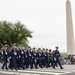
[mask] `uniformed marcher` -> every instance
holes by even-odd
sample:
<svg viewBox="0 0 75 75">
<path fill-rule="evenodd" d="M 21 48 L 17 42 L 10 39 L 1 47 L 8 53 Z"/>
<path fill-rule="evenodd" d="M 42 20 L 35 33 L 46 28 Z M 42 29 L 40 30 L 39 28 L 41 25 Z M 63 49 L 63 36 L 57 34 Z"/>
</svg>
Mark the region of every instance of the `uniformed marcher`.
<svg viewBox="0 0 75 75">
<path fill-rule="evenodd" d="M 44 52 L 46 52 L 45 48 L 43 48 L 42 57 L 43 55 L 42 60 L 43 60 L 42 63 L 43 67 L 46 67 L 46 53 Z"/>
<path fill-rule="evenodd" d="M 30 69 L 33 69 L 34 59 L 34 55 L 32 50 L 31 47 L 28 53 L 29 55 L 28 54 L 29 58 L 29 61 Z"/>
<path fill-rule="evenodd" d="M 30 45 L 29 47 L 26 48 L 25 52 L 25 56 L 26 58 L 24 60 L 25 67 L 26 69 L 29 68 L 29 53 L 31 49 Z"/>
<path fill-rule="evenodd" d="M 42 62 L 43 58 L 42 60 L 43 57 L 42 52 L 40 47 L 38 50 L 38 54 L 37 52 L 38 56 L 38 63 L 40 68 L 43 68 Z"/>
<path fill-rule="evenodd" d="M 28 56 L 27 51 L 28 53 L 27 49 L 24 49 L 24 68 L 28 68 L 29 67 L 28 64 Z"/>
<path fill-rule="evenodd" d="M 24 49 L 24 45 L 22 44 L 19 51 L 20 51 L 20 60 L 19 64 L 20 62 L 20 67 L 24 70 L 25 69 L 24 64 L 24 60 L 25 54 Z"/>
<path fill-rule="evenodd" d="M 45 54 L 46 59 L 46 67 L 47 69 L 50 65 L 49 64 L 49 57 L 48 59 L 49 55 L 48 49 L 46 49 L 46 53 L 45 51 L 46 55 Z"/>
<path fill-rule="evenodd" d="M 21 64 L 20 56 L 21 58 L 20 53 L 20 46 L 19 46 L 16 51 L 17 53 L 17 62 L 16 60 L 17 64 L 17 69 L 19 69 L 20 71 L 21 66 L 20 62 Z"/>
<path fill-rule="evenodd" d="M 15 44 L 13 44 L 10 54 L 11 58 L 10 64 L 12 65 L 10 65 L 11 69 L 13 69 L 17 70 L 17 63 L 18 65 L 17 60 L 18 55 L 17 52 L 17 45 Z"/>
<path fill-rule="evenodd" d="M 50 48 L 49 53 L 49 66 L 50 68 L 52 63 L 51 58 L 52 60 L 51 55 L 52 53 L 51 52 L 52 50 Z"/>
<path fill-rule="evenodd" d="M 8 70 L 8 66 L 7 65 L 9 56 L 8 45 L 4 45 L 3 54 L 2 53 L 3 58 L 3 62 L 2 69 L 6 68 L 4 69 Z"/>
<path fill-rule="evenodd" d="M 37 51 L 34 47 L 33 49 L 34 61 L 33 60 L 35 68 L 38 69 L 38 60 L 37 62 L 38 58 Z"/>
<path fill-rule="evenodd" d="M 54 51 L 52 51 L 51 56 L 51 64 L 52 68 L 56 69 L 55 68 L 55 63 L 56 59 L 54 55 Z"/>
<path fill-rule="evenodd" d="M 56 59 L 57 64 L 60 66 L 60 69 L 64 69 L 63 68 L 59 59 L 60 55 L 59 50 L 58 52 L 59 47 L 55 47 L 56 49 L 54 52 L 54 56 Z M 55 65 L 54 66 L 55 68 Z"/>
</svg>

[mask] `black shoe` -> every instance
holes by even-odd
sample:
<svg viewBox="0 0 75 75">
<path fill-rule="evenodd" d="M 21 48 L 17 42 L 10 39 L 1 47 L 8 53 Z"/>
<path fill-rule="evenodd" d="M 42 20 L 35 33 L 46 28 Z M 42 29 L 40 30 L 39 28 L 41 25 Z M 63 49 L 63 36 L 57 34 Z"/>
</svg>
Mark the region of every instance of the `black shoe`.
<svg viewBox="0 0 75 75">
<path fill-rule="evenodd" d="M 47 67 L 52 67 L 50 65 Z"/>
<path fill-rule="evenodd" d="M 56 69 L 54 66 L 53 69 Z"/>
<path fill-rule="evenodd" d="M 38 67 L 35 67 L 35 69 L 38 69 Z"/>
<path fill-rule="evenodd" d="M 5 69 L 8 70 L 8 68 Z"/>
<path fill-rule="evenodd" d="M 30 67 L 30 69 L 33 69 L 33 67 Z"/>
<path fill-rule="evenodd" d="M 43 68 L 43 66 L 39 66 L 42 68 Z"/>
<path fill-rule="evenodd" d="M 25 68 L 22 69 L 25 70 Z"/>
<path fill-rule="evenodd" d="M 17 71 L 19 69 L 16 68 L 15 70 Z"/>
<path fill-rule="evenodd" d="M 55 66 L 58 67 L 58 65 Z"/>
<path fill-rule="evenodd" d="M 64 69 L 62 66 L 60 69 Z"/>
<path fill-rule="evenodd" d="M 30 68 L 28 67 L 30 66 L 26 66 L 26 69 Z"/>
<path fill-rule="evenodd" d="M 4 68 L 0 68 L 3 70 L 4 70 Z"/>
</svg>

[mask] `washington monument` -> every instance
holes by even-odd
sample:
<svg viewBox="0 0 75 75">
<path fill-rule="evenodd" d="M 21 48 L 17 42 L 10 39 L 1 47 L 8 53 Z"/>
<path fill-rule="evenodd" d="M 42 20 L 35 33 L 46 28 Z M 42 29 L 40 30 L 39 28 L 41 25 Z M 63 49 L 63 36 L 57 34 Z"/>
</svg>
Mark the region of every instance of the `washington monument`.
<svg viewBox="0 0 75 75">
<path fill-rule="evenodd" d="M 67 32 L 67 54 L 75 54 L 74 45 L 74 37 L 73 28 L 72 15 L 71 8 L 71 4 L 70 0 L 67 0 L 66 3 L 66 26 L 67 30 L 66 28 Z"/>
</svg>

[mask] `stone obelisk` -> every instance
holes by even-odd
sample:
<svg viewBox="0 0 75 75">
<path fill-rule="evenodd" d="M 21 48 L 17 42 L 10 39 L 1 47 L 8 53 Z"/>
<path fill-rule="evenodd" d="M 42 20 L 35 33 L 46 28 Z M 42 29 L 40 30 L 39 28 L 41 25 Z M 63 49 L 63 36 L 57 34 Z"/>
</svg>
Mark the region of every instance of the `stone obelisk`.
<svg viewBox="0 0 75 75">
<path fill-rule="evenodd" d="M 71 8 L 71 4 L 70 0 L 67 0 L 66 3 L 66 22 L 67 34 L 67 54 L 75 54 L 74 47 L 74 37 L 73 28 L 72 15 Z"/>
</svg>

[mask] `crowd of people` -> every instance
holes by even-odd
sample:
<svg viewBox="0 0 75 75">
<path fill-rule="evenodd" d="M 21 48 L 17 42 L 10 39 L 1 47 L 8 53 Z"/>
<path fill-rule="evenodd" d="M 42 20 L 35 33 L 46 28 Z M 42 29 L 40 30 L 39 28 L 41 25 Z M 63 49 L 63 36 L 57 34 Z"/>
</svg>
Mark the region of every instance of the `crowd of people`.
<svg viewBox="0 0 75 75">
<path fill-rule="evenodd" d="M 65 63 L 69 65 L 74 65 L 75 63 L 75 55 L 68 55 L 67 59 L 66 57 L 65 59 Z"/>
<path fill-rule="evenodd" d="M 42 68 L 47 67 L 45 68 L 53 67 L 51 68 L 56 69 L 56 68 L 59 64 L 60 68 L 60 69 L 64 69 L 63 68 L 60 61 L 60 55 L 61 57 L 59 50 L 58 51 L 59 47 L 55 47 L 55 50 L 52 51 L 50 48 L 50 50 L 48 49 L 42 48 L 44 49 L 38 48 L 39 49 L 33 48 L 29 47 L 31 46 L 25 48 L 23 44 L 22 43 L 19 47 L 15 44 L 14 43 L 10 49 L 9 49 L 8 45 L 4 45 L 3 49 L 1 50 L 0 51 L 0 56 L 3 62 L 2 61 L 2 65 L 1 69 L 4 70 L 4 69 L 9 70 L 7 69 L 16 70 L 21 70 L 22 69 L 23 70 L 28 68 L 33 69 L 33 68 L 38 69 L 39 67 Z"/>
</svg>

